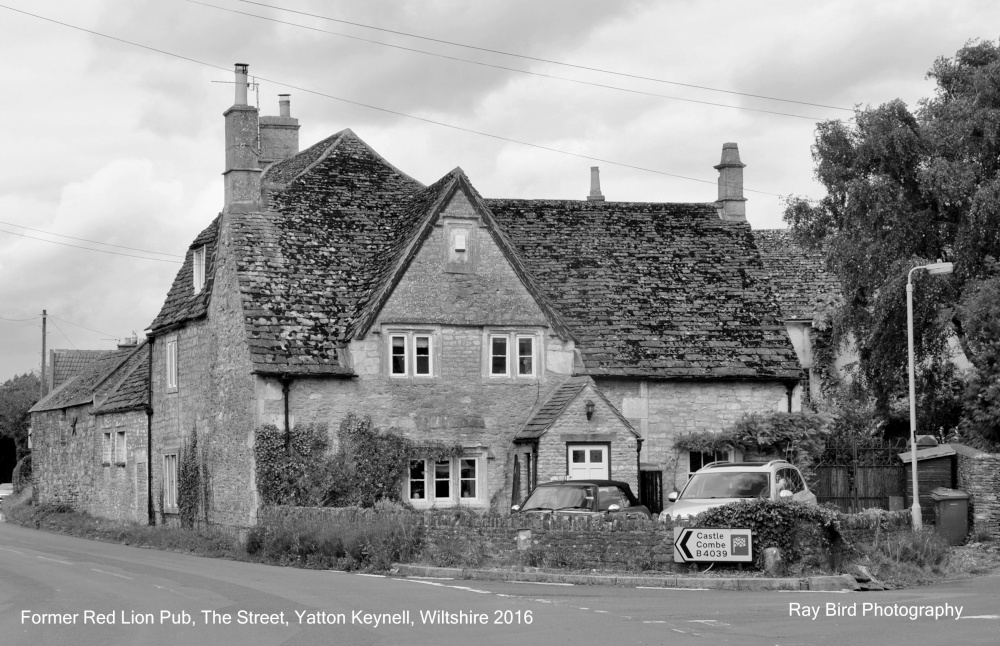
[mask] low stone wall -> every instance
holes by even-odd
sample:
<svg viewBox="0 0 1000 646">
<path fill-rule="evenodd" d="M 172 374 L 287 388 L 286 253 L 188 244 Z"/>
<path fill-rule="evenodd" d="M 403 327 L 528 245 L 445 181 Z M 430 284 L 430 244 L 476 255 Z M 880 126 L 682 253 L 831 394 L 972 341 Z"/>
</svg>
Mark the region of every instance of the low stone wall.
<svg viewBox="0 0 1000 646">
<path fill-rule="evenodd" d="M 963 447 L 961 451 L 958 446 L 952 445 L 956 450 L 958 470 L 958 489 L 970 493 L 969 508 L 970 532 L 986 531 L 993 538 L 1000 537 L 1000 454 L 988 454 Z"/>
<path fill-rule="evenodd" d="M 607 521 L 603 518 L 561 516 L 536 518 L 521 518 L 494 516 L 457 516 L 445 513 L 429 513 L 424 516 L 424 533 L 425 551 L 440 554 L 457 553 L 463 548 L 473 547 L 473 558 L 485 561 L 502 562 L 516 555 L 524 565 L 574 568 L 648 570 L 668 569 L 673 561 L 673 528 L 647 520 L 621 520 Z"/>
</svg>

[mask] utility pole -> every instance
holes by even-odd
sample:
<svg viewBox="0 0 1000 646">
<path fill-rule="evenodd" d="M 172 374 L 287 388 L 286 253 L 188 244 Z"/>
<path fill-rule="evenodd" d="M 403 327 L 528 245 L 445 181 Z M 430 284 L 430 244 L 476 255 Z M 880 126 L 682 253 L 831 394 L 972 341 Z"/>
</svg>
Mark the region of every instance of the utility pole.
<svg viewBox="0 0 1000 646">
<path fill-rule="evenodd" d="M 42 352 L 41 373 L 40 394 L 40 398 L 44 397 L 46 393 L 46 385 L 47 381 L 46 376 L 46 360 L 47 356 L 46 343 L 47 310 L 43 309 L 42 318 Z"/>
</svg>

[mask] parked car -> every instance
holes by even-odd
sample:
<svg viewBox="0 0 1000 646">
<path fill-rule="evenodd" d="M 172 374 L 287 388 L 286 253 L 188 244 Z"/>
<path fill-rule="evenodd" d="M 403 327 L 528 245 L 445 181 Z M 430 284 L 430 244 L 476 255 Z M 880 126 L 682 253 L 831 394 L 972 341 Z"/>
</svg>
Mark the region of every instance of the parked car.
<svg viewBox="0 0 1000 646">
<path fill-rule="evenodd" d="M 651 518 L 650 512 L 633 494 L 628 484 L 624 482 L 609 480 L 564 480 L 548 482 L 538 485 L 521 505 L 512 506 L 513 514 L 523 516 L 557 513 L 564 514 L 634 518 Z"/>
<path fill-rule="evenodd" d="M 12 483 L 2 483 L 0 486 L 0 502 L 7 496 L 13 494 L 14 491 Z"/>
<path fill-rule="evenodd" d="M 786 460 L 773 460 L 766 463 L 711 462 L 693 474 L 681 492 L 668 494 L 668 500 L 674 504 L 661 514 L 661 520 L 672 519 L 676 522 L 687 520 L 706 510 L 740 500 L 759 498 L 775 500 L 787 499 L 816 504 L 816 497 L 809 489 L 799 470 Z"/>
</svg>

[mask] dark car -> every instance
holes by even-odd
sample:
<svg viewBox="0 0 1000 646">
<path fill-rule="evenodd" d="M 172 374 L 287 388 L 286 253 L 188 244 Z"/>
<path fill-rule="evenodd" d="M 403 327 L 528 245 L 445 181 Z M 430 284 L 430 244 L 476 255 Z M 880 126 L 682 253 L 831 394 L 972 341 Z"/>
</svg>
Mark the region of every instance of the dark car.
<svg viewBox="0 0 1000 646">
<path fill-rule="evenodd" d="M 610 480 L 566 480 L 548 482 L 538 485 L 521 505 L 513 505 L 512 512 L 516 515 L 526 516 L 556 513 L 565 514 L 620 517 L 625 518 L 651 518 L 650 512 L 632 493 L 628 483 Z"/>
</svg>

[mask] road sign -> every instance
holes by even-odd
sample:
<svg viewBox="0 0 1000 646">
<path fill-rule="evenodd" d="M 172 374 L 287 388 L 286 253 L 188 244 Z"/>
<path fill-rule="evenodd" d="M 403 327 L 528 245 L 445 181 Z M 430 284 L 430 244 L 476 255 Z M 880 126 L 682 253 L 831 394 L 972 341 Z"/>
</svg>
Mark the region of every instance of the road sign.
<svg viewBox="0 0 1000 646">
<path fill-rule="evenodd" d="M 674 561 L 678 563 L 691 562 L 749 562 L 753 561 L 751 529 L 717 529 L 695 528 L 675 528 Z"/>
</svg>

